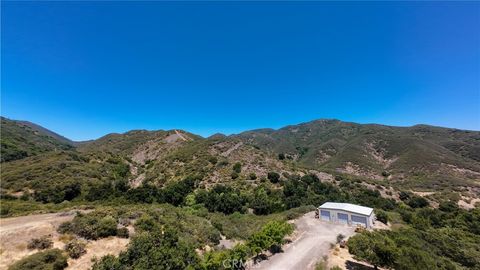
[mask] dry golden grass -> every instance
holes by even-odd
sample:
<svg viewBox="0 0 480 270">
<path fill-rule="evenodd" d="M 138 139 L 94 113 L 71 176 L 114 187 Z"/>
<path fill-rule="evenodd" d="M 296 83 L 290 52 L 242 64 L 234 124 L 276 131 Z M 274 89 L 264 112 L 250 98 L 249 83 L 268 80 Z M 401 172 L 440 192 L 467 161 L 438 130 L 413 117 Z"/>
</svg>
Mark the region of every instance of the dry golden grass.
<svg viewBox="0 0 480 270">
<path fill-rule="evenodd" d="M 62 234 L 64 235 L 60 235 L 58 239 L 61 242 L 66 243 L 76 238 L 75 237 L 75 236 L 71 234 Z"/>
</svg>

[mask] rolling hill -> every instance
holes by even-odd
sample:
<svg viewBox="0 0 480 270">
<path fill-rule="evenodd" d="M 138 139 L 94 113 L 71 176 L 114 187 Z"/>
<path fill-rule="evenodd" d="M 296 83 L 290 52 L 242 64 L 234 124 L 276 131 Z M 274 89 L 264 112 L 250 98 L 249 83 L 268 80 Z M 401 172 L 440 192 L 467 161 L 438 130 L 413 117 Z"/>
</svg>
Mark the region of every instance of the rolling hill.
<svg viewBox="0 0 480 270">
<path fill-rule="evenodd" d="M 267 177 L 269 172 L 278 172 L 282 177 L 295 174 L 316 173 L 321 179 L 331 181 L 336 177 L 363 181 L 388 187 L 435 190 L 455 188 L 478 192 L 480 184 L 480 132 L 420 125 L 409 127 L 395 127 L 370 124 L 366 125 L 332 120 L 319 120 L 285 127 L 277 130 L 269 129 L 254 130 L 231 136 L 217 135 L 206 138 L 181 130 L 157 131 L 135 130 L 120 134 L 109 134 L 99 139 L 81 143 L 75 143 L 34 124 L 2 119 L 2 189 L 14 190 L 43 188 L 49 185 L 58 185 L 63 182 L 79 182 L 83 185 L 96 184 L 117 179 L 119 174 L 128 178 L 131 186 L 137 187 L 147 183 L 161 186 L 168 182 L 179 180 L 195 173 L 203 179 L 201 185 L 206 187 L 220 183 L 235 185 L 256 185 Z M 232 169 L 238 162 L 240 170 Z"/>
<path fill-rule="evenodd" d="M 433 188 L 450 184 L 455 185 L 478 185 L 480 177 L 480 132 L 419 125 L 408 127 L 395 127 L 371 124 L 365 125 L 343 122 L 336 120 L 317 120 L 311 122 L 289 126 L 277 130 L 265 129 L 249 131 L 234 136 L 265 151 L 270 151 L 295 161 L 307 167 L 316 169 L 342 173 L 380 180 L 384 179 L 414 186 L 421 186 Z"/>
<path fill-rule="evenodd" d="M 27 157 L 32 156 L 51 151 L 56 151 L 73 149 L 73 142 L 51 131 L 33 123 L 25 121 L 16 121 L 1 117 L 1 162 L 4 162 L 21 159 Z"/>
</svg>

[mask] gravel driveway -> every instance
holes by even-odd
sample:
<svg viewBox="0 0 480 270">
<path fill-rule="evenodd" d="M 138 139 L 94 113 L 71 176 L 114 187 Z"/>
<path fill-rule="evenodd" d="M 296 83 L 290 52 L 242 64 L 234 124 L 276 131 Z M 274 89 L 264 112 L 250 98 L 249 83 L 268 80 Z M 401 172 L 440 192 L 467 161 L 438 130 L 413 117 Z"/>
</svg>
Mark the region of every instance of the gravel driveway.
<svg viewBox="0 0 480 270">
<path fill-rule="evenodd" d="M 279 253 L 260 263 L 249 267 L 252 269 L 266 269 L 277 270 L 284 269 L 289 270 L 296 269 L 300 270 L 309 269 L 314 269 L 316 262 L 320 261 L 324 255 L 328 255 L 330 247 L 330 243 L 335 243 L 337 235 L 340 233 L 348 237 L 354 234 L 354 227 L 350 227 L 345 225 L 335 224 L 324 222 L 314 218 L 314 212 L 310 212 L 295 221 L 296 228 L 296 232 L 299 236 L 291 243 L 284 247 L 284 252 Z"/>
</svg>

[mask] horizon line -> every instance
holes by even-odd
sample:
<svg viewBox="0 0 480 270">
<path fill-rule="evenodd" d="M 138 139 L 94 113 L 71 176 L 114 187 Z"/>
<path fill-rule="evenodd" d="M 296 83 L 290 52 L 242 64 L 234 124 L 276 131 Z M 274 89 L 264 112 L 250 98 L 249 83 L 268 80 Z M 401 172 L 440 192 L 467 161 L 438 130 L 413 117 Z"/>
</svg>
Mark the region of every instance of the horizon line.
<svg viewBox="0 0 480 270">
<path fill-rule="evenodd" d="M 480 130 L 466 129 L 451 127 L 435 125 L 431 124 L 419 123 L 411 125 L 393 125 L 378 123 L 369 122 L 367 123 L 362 123 L 350 121 L 346 121 L 335 118 L 319 118 L 291 124 L 284 125 L 276 128 L 272 127 L 262 127 L 242 130 L 242 131 L 234 133 L 213 132 L 208 135 L 202 135 L 192 132 L 187 129 L 179 128 L 154 129 L 138 128 L 130 129 L 125 131 L 115 132 L 110 132 L 95 138 L 83 140 L 74 140 L 58 132 L 53 130 L 42 124 L 23 119 L 16 119 L 10 118 L 1 114 L 0 117 L 7 119 L 11 121 L 20 122 L 28 122 L 37 125 L 46 129 L 50 131 L 75 143 L 80 143 L 85 142 L 94 141 L 109 135 L 116 134 L 125 134 L 129 132 L 136 131 L 146 131 L 150 132 L 161 131 L 170 131 L 177 130 L 190 133 L 203 138 L 207 138 L 214 135 L 218 134 L 226 136 L 230 136 L 252 131 L 269 129 L 275 131 L 292 126 L 306 124 L 318 121 L 336 121 L 349 124 L 364 125 L 373 125 L 389 127 L 396 128 L 411 128 L 417 126 L 427 126 L 436 128 L 440 128 L 458 130 L 469 132 L 480 132 Z"/>
</svg>

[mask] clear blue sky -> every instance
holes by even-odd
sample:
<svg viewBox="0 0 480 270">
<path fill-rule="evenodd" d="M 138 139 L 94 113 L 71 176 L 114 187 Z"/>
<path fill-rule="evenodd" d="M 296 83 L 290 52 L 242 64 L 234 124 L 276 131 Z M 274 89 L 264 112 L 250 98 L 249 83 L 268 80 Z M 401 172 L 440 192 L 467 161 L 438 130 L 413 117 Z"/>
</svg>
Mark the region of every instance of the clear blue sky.
<svg viewBox="0 0 480 270">
<path fill-rule="evenodd" d="M 331 118 L 362 123 L 376 123 L 405 126 L 420 123 L 476 130 L 480 129 L 480 3 L 422 2 L 339 3 L 317 2 L 246 2 L 242 3 L 210 2 L 69 2 L 2 2 L 1 114 L 6 117 L 32 121 L 75 140 L 96 138 L 111 132 L 122 132 L 132 129 L 183 129 L 205 136 L 218 132 L 234 133 L 253 128 L 270 127 L 274 128 L 320 118 Z"/>
</svg>

